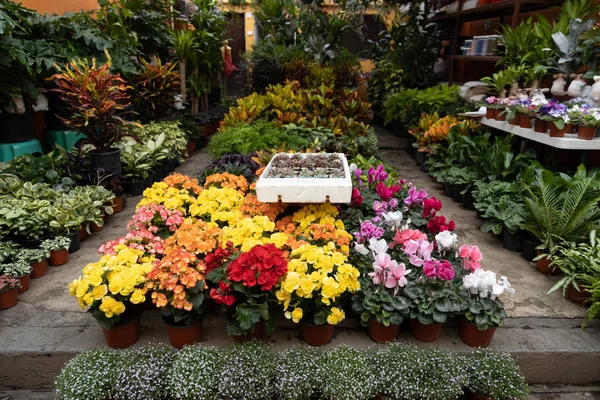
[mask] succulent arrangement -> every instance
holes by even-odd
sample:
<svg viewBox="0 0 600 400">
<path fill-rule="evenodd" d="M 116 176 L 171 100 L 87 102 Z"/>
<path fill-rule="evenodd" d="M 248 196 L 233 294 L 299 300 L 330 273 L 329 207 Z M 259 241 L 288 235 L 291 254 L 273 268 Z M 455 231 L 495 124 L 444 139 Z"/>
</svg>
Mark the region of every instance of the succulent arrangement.
<svg viewBox="0 0 600 400">
<path fill-rule="evenodd" d="M 277 154 L 273 159 L 270 167 L 266 173 L 265 178 L 344 178 L 345 174 L 343 162 L 341 158 L 338 154 L 329 154 L 325 153 L 305 155 L 296 153 L 297 154 Z"/>
</svg>

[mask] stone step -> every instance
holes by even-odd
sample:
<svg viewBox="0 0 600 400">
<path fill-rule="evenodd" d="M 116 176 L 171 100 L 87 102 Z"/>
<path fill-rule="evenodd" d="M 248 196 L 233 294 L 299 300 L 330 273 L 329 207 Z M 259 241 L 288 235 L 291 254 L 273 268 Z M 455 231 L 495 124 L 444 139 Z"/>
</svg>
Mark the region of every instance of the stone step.
<svg viewBox="0 0 600 400">
<path fill-rule="evenodd" d="M 505 326 L 497 330 L 492 347 L 501 351 L 510 352 L 518 361 L 523 372 L 531 384 L 541 384 L 588 385 L 600 382 L 600 324 L 596 321 L 584 330 L 580 329 L 581 320 L 560 318 L 512 318 L 507 320 Z M 54 378 L 66 361 L 80 352 L 105 345 L 101 329 L 88 314 L 81 313 L 57 314 L 48 311 L 43 320 L 33 321 L 25 326 L 4 325 L 0 331 L 0 389 L 43 389 L 52 387 Z M 429 344 L 419 342 L 412 338 L 405 327 L 400 331 L 399 341 L 423 347 L 443 347 L 463 354 L 473 350 L 459 339 L 456 324 L 450 322 L 445 325 L 442 336 L 437 342 Z M 325 348 L 344 344 L 362 348 L 375 345 L 354 319 L 349 318 L 336 328 L 334 340 Z M 223 347 L 232 344 L 233 340 L 225 334 L 226 319 L 224 315 L 207 316 L 204 323 L 203 344 Z M 139 343 L 168 343 L 166 329 L 160 319 L 160 313 L 155 309 L 144 314 L 142 322 L 142 337 Z M 289 321 L 283 320 L 278 322 L 278 329 L 266 339 L 277 350 L 301 343 L 298 327 Z"/>
</svg>

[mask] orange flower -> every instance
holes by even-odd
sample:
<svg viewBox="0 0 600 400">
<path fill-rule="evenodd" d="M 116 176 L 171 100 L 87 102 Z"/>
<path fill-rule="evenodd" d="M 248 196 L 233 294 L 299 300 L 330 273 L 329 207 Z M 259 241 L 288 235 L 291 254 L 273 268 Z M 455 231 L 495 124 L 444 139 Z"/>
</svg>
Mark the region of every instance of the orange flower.
<svg viewBox="0 0 600 400">
<path fill-rule="evenodd" d="M 263 215 L 274 221 L 279 214 L 285 210 L 286 205 L 279 203 L 262 203 L 258 201 L 256 195 L 248 193 L 245 198 L 240 209 L 245 216 L 251 218 L 255 216 L 259 216 Z"/>
<path fill-rule="evenodd" d="M 193 179 L 188 176 L 177 173 L 175 173 L 165 177 L 164 182 L 170 187 L 174 187 L 180 190 L 184 189 L 193 191 L 195 194 L 199 194 L 202 190 L 202 188 L 199 184 L 197 179 Z"/>
<path fill-rule="evenodd" d="M 204 186 L 206 188 L 213 186 L 221 188 L 232 188 L 241 191 L 245 193 L 248 191 L 248 183 L 245 177 L 240 175 L 241 176 L 234 175 L 226 172 L 224 173 L 209 175 L 206 179 Z"/>
<path fill-rule="evenodd" d="M 212 252 L 217 246 L 219 237 L 222 235 L 222 231 L 216 225 L 199 220 L 186 219 L 186 220 L 175 233 L 175 234 L 167 239 L 165 243 L 165 254 L 168 255 L 173 252 L 182 249 L 195 254 L 206 254 Z"/>
</svg>

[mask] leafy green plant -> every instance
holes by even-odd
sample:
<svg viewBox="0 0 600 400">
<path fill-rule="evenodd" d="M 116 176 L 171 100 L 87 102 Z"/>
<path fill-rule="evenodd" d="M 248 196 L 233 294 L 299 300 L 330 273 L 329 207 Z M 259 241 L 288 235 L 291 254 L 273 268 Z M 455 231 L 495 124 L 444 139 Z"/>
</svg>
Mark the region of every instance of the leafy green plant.
<svg viewBox="0 0 600 400">
<path fill-rule="evenodd" d="M 167 159 L 183 161 L 183 156 L 187 148 L 188 136 L 187 132 L 183 128 L 182 123 L 177 121 L 153 121 L 142 126 L 144 127 L 129 127 L 126 131 L 143 143 L 155 142 L 153 146 L 146 146 L 156 148 L 157 153 L 161 153 L 167 156 Z"/>
<path fill-rule="evenodd" d="M 279 398 L 283 400 L 311 400 L 318 394 L 321 386 L 321 379 L 323 372 L 319 368 L 320 353 L 317 349 L 306 346 L 294 346 L 281 352 L 278 356 L 274 383 Z"/>
<path fill-rule="evenodd" d="M 31 272 L 32 267 L 28 261 L 22 259 L 18 259 L 13 262 L 4 263 L 0 263 L 0 275 L 8 276 L 13 277 L 20 277 Z"/>
<path fill-rule="evenodd" d="M 459 86 L 437 85 L 422 90 L 416 89 L 407 89 L 398 93 L 388 96 L 384 104 L 385 118 L 385 122 L 389 123 L 395 120 L 399 120 L 404 125 L 409 127 L 415 125 L 422 113 L 429 114 L 436 112 L 442 117 L 450 113 L 443 112 L 443 109 L 450 106 L 456 107 L 460 103 L 459 98 Z"/>
<path fill-rule="evenodd" d="M 143 121 L 147 121 L 151 119 L 158 119 L 166 117 L 173 108 L 174 98 L 179 89 L 179 74 L 175 69 L 177 64 L 170 62 L 163 64 L 159 57 L 155 57 L 153 64 L 148 63 L 145 59 L 141 58 L 141 63 L 142 67 L 136 79 L 136 92 L 134 96 L 134 104 Z"/>
<path fill-rule="evenodd" d="M 521 197 L 513 197 L 510 195 L 502 195 L 496 203 L 491 203 L 482 216 L 486 220 L 481 227 L 482 232 L 491 232 L 497 235 L 501 234 L 504 228 L 514 234 L 523 230 L 525 219 L 525 205 Z"/>
<path fill-rule="evenodd" d="M 481 81 L 489 84 L 495 94 L 501 98 L 506 98 L 506 87 L 511 84 L 513 80 L 513 76 L 504 70 L 500 71 L 495 73 L 490 77 L 482 77 Z"/>
<path fill-rule="evenodd" d="M 387 399 L 393 400 L 397 400 L 417 398 L 421 395 L 420 389 L 420 385 L 414 384 L 420 381 L 420 350 L 415 347 L 399 343 L 391 343 L 387 345 L 372 349 L 369 355 L 369 363 L 371 366 L 373 376 L 372 380 L 374 384 L 374 393 L 382 396 Z"/>
<path fill-rule="evenodd" d="M 517 363 L 509 354 L 503 353 L 488 349 L 478 349 L 469 357 L 466 364 L 468 376 L 468 388 L 473 392 L 499 400 L 518 399 L 527 399 L 529 395 L 529 388 L 525 379 L 520 372 Z"/>
<path fill-rule="evenodd" d="M 168 393 L 175 398 L 189 400 L 211 400 L 218 397 L 219 375 L 222 369 L 223 359 L 219 349 L 202 345 L 192 345 L 185 347 L 175 354 L 171 368 L 168 374 L 167 381 Z"/>
<path fill-rule="evenodd" d="M 18 157 L 9 162 L 5 172 L 15 175 L 26 181 L 34 183 L 45 183 L 54 184 L 59 182 L 66 174 L 67 160 L 65 156 L 59 153 L 52 152 L 38 157 L 29 154 L 25 154 Z"/>
<path fill-rule="evenodd" d="M 43 249 L 34 249 L 22 248 L 17 255 L 18 259 L 28 263 L 40 262 L 48 258 L 50 254 L 47 250 Z"/>
<path fill-rule="evenodd" d="M 459 284 L 452 281 L 410 282 L 404 289 L 404 293 L 409 300 L 410 304 L 410 319 L 417 319 L 423 324 L 427 325 L 436 322 L 444 323 L 450 317 L 460 314 L 467 307 L 466 298 L 466 294 Z"/>
<path fill-rule="evenodd" d="M 6 204 L 0 207 L 0 232 L 5 236 L 11 236 L 23 239 L 31 239 L 42 238 L 48 231 L 48 221 L 40 213 L 28 211 L 26 204 L 22 201 Z"/>
<path fill-rule="evenodd" d="M 68 237 L 61 236 L 57 236 L 52 238 L 44 240 L 42 243 L 41 248 L 49 252 L 54 251 L 61 250 L 65 250 L 69 248 L 71 241 Z"/>
<path fill-rule="evenodd" d="M 319 367 L 323 372 L 321 389 L 324 396 L 328 398 L 335 398 L 339 400 L 353 400 L 359 398 L 369 398 L 375 395 L 369 360 L 366 354 L 360 350 L 344 345 L 335 348 L 321 356 L 319 360 Z"/>
</svg>

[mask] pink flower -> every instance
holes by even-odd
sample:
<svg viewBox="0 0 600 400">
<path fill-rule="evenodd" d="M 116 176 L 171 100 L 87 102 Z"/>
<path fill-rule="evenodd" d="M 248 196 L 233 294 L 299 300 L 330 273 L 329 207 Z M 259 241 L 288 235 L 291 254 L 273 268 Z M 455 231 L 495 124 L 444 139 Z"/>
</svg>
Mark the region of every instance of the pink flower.
<svg viewBox="0 0 600 400">
<path fill-rule="evenodd" d="M 423 205 L 424 200 L 426 199 L 428 195 L 426 191 L 422 189 L 418 191 L 417 190 L 415 186 L 411 186 L 408 192 L 408 196 L 404 199 L 404 204 L 410 207 L 412 204 L 419 206 Z"/>
<path fill-rule="evenodd" d="M 384 201 L 389 201 L 396 193 L 400 191 L 400 186 L 398 185 L 392 185 L 388 188 L 383 182 L 379 182 L 376 186 L 376 192 L 379 197 Z"/>
<path fill-rule="evenodd" d="M 446 260 L 444 260 L 438 264 L 437 277 L 442 280 L 448 281 L 454 279 L 455 275 L 455 271 L 452 265 Z"/>
<path fill-rule="evenodd" d="M 410 271 L 406 269 L 405 264 L 401 263 L 399 264 L 394 260 L 392 260 L 389 254 L 385 252 L 376 254 L 373 266 L 374 271 L 368 274 L 372 279 L 374 284 L 378 285 L 383 284 L 386 288 L 395 289 L 395 295 L 399 288 L 405 286 L 408 282 L 406 277 Z"/>
<path fill-rule="evenodd" d="M 407 243 L 409 240 L 427 239 L 427 235 L 419 230 L 406 229 L 402 231 L 397 231 L 393 239 L 395 244 L 401 245 L 403 250 L 404 250 Z"/>
<path fill-rule="evenodd" d="M 376 168 L 372 168 L 372 166 L 368 171 L 368 180 L 369 184 L 371 184 L 378 181 L 382 182 L 386 180 L 388 178 L 388 174 L 385 170 L 383 165 L 379 164 Z"/>
<path fill-rule="evenodd" d="M 378 201 L 374 201 L 373 204 L 373 211 L 375 211 L 376 215 L 380 216 L 385 213 L 386 213 L 388 205 L 385 201 L 383 202 Z"/>
<path fill-rule="evenodd" d="M 437 275 L 436 266 L 434 260 L 430 260 L 426 262 L 425 263 L 423 267 L 423 274 L 428 278 L 432 279 L 436 277 Z"/>
<path fill-rule="evenodd" d="M 465 244 L 459 248 L 459 256 L 463 262 L 463 268 L 469 270 L 473 272 L 481 267 L 480 262 L 482 259 L 482 254 L 479 248 L 475 245 L 469 245 Z"/>
<path fill-rule="evenodd" d="M 431 253 L 433 250 L 433 244 L 427 241 L 426 239 L 421 238 L 417 240 L 409 240 L 404 249 L 405 254 L 407 254 L 412 265 L 417 266 L 423 266 L 425 262 L 431 259 Z"/>
</svg>

